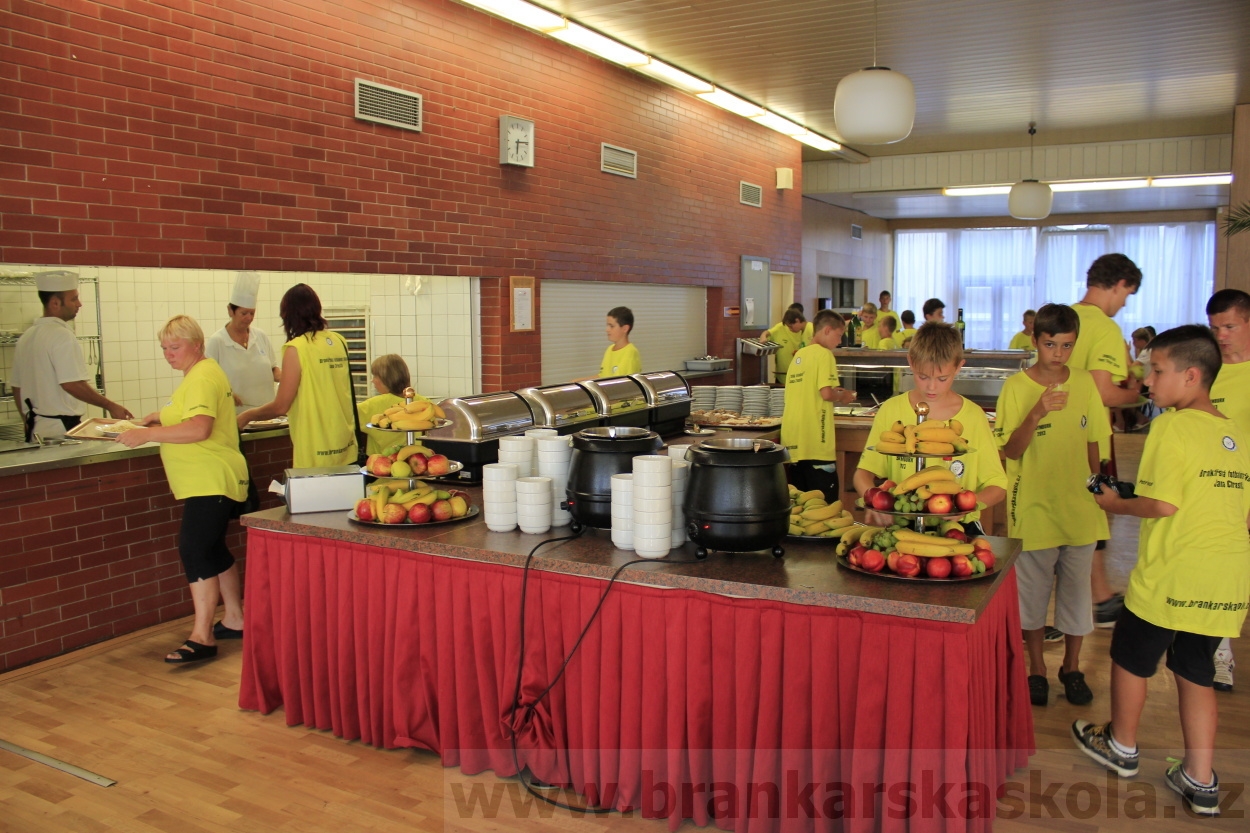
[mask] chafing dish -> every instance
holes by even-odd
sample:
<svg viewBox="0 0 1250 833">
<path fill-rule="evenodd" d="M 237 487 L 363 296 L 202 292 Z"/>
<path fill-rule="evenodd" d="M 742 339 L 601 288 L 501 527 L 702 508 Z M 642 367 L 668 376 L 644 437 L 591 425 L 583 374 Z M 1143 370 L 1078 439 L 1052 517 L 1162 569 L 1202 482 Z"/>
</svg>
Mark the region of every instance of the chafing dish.
<svg viewBox="0 0 1250 833">
<path fill-rule="evenodd" d="M 591 396 L 604 424 L 641 427 L 647 427 L 650 419 L 648 402 L 642 386 L 635 379 L 628 376 L 621 376 L 587 381 L 579 383 Z"/>
<path fill-rule="evenodd" d="M 586 389 L 576 383 L 569 383 L 542 387 L 527 387 L 516 392 L 527 404 L 532 414 L 535 426 L 556 429 L 562 434 L 571 433 L 585 427 L 598 425 L 601 421 L 599 411 L 594 400 Z"/>
<path fill-rule="evenodd" d="M 650 408 L 650 428 L 662 436 L 681 430 L 685 427 L 685 419 L 690 415 L 693 399 L 690 386 L 686 379 L 674 371 L 657 371 L 645 373 L 635 374 L 631 377 L 642 387 Z"/>
<path fill-rule="evenodd" d="M 498 441 L 500 437 L 522 433 L 534 426 L 533 415 L 525 400 L 512 391 L 473 396 L 447 399 L 440 404 L 450 421 L 450 425 L 427 432 L 421 442 L 436 451 L 464 464 L 464 468 L 454 478 L 467 481 L 480 480 L 481 465 L 498 461 Z"/>
</svg>

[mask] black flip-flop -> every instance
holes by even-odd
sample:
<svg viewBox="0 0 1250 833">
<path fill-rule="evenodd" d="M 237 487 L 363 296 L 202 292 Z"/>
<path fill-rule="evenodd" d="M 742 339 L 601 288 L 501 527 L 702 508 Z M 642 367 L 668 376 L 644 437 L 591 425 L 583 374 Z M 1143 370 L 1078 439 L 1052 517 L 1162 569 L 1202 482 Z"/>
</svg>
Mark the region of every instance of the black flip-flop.
<svg viewBox="0 0 1250 833">
<path fill-rule="evenodd" d="M 242 639 L 244 634 L 243 629 L 233 629 L 226 626 L 218 620 L 213 627 L 213 634 L 215 638 L 219 640 L 226 639 Z"/>
<path fill-rule="evenodd" d="M 165 657 L 164 662 L 171 664 L 183 664 L 196 662 L 217 657 L 218 649 L 216 645 L 209 646 L 190 640 L 186 640 L 183 646 L 172 652 L 178 658 Z"/>
</svg>

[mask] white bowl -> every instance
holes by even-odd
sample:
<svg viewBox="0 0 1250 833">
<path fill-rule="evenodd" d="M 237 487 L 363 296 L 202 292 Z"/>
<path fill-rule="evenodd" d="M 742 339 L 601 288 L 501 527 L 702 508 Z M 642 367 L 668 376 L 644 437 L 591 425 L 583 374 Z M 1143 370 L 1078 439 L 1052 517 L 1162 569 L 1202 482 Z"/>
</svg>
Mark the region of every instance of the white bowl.
<svg viewBox="0 0 1250 833">
<path fill-rule="evenodd" d="M 633 545 L 632 536 L 625 535 L 619 538 L 613 535 L 612 542 L 617 549 L 626 550 L 633 550 Z"/>
<path fill-rule="evenodd" d="M 554 437 L 558 436 L 558 432 L 556 429 L 544 428 L 533 428 L 525 431 L 524 436 L 537 439 Z"/>
<path fill-rule="evenodd" d="M 671 506 L 658 510 L 646 510 L 634 506 L 632 516 L 635 526 L 642 524 L 663 524 L 667 525 L 671 523 L 674 515 Z"/>
<path fill-rule="evenodd" d="M 528 436 L 507 436 L 499 438 L 499 445 L 501 449 L 523 449 L 532 450 L 535 443 L 535 438 Z"/>
<path fill-rule="evenodd" d="M 666 455 L 640 455 L 632 458 L 632 469 L 635 473 L 647 471 L 656 472 L 671 472 L 672 459 Z"/>
<path fill-rule="evenodd" d="M 672 531 L 669 524 L 650 524 L 642 525 L 635 523 L 632 530 L 636 540 L 651 540 L 668 542 L 671 538 Z"/>
<path fill-rule="evenodd" d="M 494 481 L 515 480 L 518 476 L 516 464 L 508 463 L 494 463 L 484 465 L 482 468 L 483 482 Z"/>
<path fill-rule="evenodd" d="M 496 501 L 485 500 L 483 503 L 483 511 L 488 514 L 493 514 L 497 515 L 506 514 L 516 514 L 518 510 L 518 505 L 516 502 Z"/>
<path fill-rule="evenodd" d="M 536 442 L 536 447 L 540 454 L 545 451 L 555 452 L 558 451 L 567 451 L 571 454 L 572 443 L 571 436 L 554 436 L 538 438 Z"/>
<path fill-rule="evenodd" d="M 488 525 L 503 526 L 507 526 L 512 529 L 517 525 L 519 518 L 514 514 L 498 514 L 484 513 L 484 520 Z"/>
<path fill-rule="evenodd" d="M 639 557 L 659 559 L 666 557 L 671 550 L 671 546 L 669 542 L 665 541 L 658 545 L 653 545 L 647 542 L 641 543 L 635 540 L 633 549 Z"/>
<path fill-rule="evenodd" d="M 509 532 L 514 530 L 518 527 L 515 521 L 509 523 L 491 520 L 487 520 L 486 524 L 489 530 L 496 532 Z"/>
<path fill-rule="evenodd" d="M 651 488 L 658 487 L 669 487 L 672 483 L 672 477 L 671 472 L 667 471 L 662 472 L 658 471 L 640 471 L 634 473 L 634 477 L 633 482 L 636 490 L 647 487 Z"/>
<path fill-rule="evenodd" d="M 483 495 L 492 495 L 497 496 L 510 495 L 515 496 L 517 492 L 515 485 L 516 480 L 504 480 L 500 481 L 483 481 L 482 490 Z"/>
<path fill-rule="evenodd" d="M 672 504 L 671 497 L 655 498 L 651 498 L 635 495 L 633 502 L 633 507 L 635 511 L 651 512 L 671 512 L 672 508 Z"/>
<path fill-rule="evenodd" d="M 549 520 L 540 524 L 528 525 L 523 522 L 519 524 L 519 528 L 522 533 L 531 534 L 543 534 L 549 532 L 551 528 Z"/>
<path fill-rule="evenodd" d="M 523 492 L 549 492 L 552 487 L 552 483 L 551 478 L 542 476 L 529 476 L 527 477 L 519 477 L 516 482 L 516 486 L 518 493 Z"/>
<path fill-rule="evenodd" d="M 690 464 L 684 460 L 673 460 L 672 467 L 672 475 L 674 480 L 688 476 L 690 468 Z"/>
<path fill-rule="evenodd" d="M 677 445 L 671 445 L 667 447 L 667 454 L 675 463 L 679 461 L 685 463 L 685 457 L 686 451 L 692 446 L 689 444 L 679 444 Z"/>
</svg>

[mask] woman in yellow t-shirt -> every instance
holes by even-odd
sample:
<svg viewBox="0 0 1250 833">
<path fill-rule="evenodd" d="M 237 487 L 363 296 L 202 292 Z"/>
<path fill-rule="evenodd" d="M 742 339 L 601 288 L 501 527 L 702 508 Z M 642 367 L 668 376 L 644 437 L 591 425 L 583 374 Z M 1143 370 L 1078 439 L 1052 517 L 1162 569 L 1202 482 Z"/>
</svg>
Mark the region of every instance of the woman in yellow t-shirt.
<svg viewBox="0 0 1250 833">
<path fill-rule="evenodd" d="M 239 448 L 239 436 L 235 421 L 233 393 L 225 373 L 215 361 L 204 357 L 204 334 L 193 318 L 180 315 L 170 319 L 158 334 L 166 362 L 185 377 L 162 410 L 144 417 L 140 427 L 123 432 L 117 441 L 131 448 L 150 442 L 159 442 L 161 459 L 174 497 L 184 502 L 178 548 L 190 586 L 194 609 L 192 633 L 182 646 L 164 657 L 167 663 L 180 664 L 209 659 L 217 655 L 217 639 L 242 637 L 243 619 L 240 581 L 235 561 L 226 544 L 227 527 L 247 496 L 248 475 L 246 462 Z M 226 608 L 221 621 L 214 625 L 213 619 L 219 598 Z"/>
<path fill-rule="evenodd" d="M 297 468 L 328 467 L 352 464 L 356 459 L 355 417 L 346 343 L 340 334 L 328 330 L 319 298 L 307 284 L 298 284 L 287 291 L 280 304 L 280 314 L 288 341 L 284 345 L 281 380 L 273 402 L 238 414 L 238 426 L 242 429 L 248 422 L 288 415 L 293 452 L 293 466 Z"/>
<path fill-rule="evenodd" d="M 376 358 L 371 364 L 372 384 L 379 394 L 358 404 L 357 410 L 362 427 L 372 421 L 372 417 L 395 405 L 404 403 L 403 391 L 411 386 L 409 369 L 403 358 L 396 354 L 389 354 Z M 378 454 L 395 442 L 396 436 L 393 432 L 362 428 L 367 437 L 367 454 Z M 425 401 L 425 397 L 416 395 L 413 401 Z"/>
</svg>

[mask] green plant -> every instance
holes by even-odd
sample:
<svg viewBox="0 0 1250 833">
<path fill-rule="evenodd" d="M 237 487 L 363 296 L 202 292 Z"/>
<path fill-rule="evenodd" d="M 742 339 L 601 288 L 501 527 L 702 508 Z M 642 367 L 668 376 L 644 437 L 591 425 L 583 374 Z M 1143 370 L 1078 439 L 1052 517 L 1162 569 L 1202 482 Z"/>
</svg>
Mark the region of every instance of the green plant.
<svg viewBox="0 0 1250 833">
<path fill-rule="evenodd" d="M 1224 232 L 1226 237 L 1230 237 L 1234 235 L 1245 231 L 1250 230 L 1250 202 L 1246 202 L 1232 209 L 1224 223 Z"/>
</svg>

